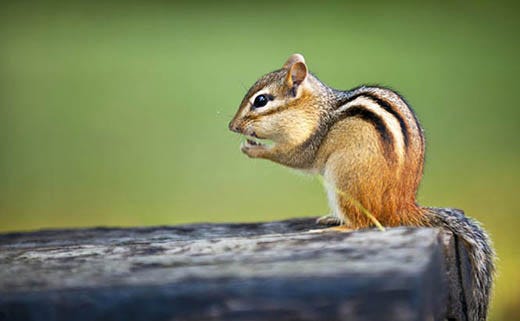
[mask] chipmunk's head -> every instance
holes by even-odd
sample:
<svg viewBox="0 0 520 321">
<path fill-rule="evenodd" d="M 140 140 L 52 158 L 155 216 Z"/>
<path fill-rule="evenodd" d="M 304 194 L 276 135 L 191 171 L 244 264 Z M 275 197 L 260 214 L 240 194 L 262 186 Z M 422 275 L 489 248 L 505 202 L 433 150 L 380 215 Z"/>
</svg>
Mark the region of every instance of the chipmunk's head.
<svg viewBox="0 0 520 321">
<path fill-rule="evenodd" d="M 261 77 L 249 90 L 244 97 L 236 114 L 229 124 L 230 130 L 245 135 L 247 139 L 242 145 L 241 150 L 251 157 L 272 158 L 273 154 L 282 154 L 294 149 L 310 137 L 318 125 L 320 114 L 315 102 L 319 95 L 314 88 L 315 78 L 309 74 L 303 55 L 293 53 L 285 63 L 282 68 Z M 269 140 L 269 143 L 260 140 Z"/>
</svg>

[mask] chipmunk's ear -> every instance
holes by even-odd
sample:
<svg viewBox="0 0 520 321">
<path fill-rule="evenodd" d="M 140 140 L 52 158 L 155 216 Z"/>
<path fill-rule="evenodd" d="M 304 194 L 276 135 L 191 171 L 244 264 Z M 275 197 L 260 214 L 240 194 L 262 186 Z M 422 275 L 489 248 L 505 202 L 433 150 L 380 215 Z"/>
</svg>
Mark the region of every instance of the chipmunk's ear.
<svg viewBox="0 0 520 321">
<path fill-rule="evenodd" d="M 295 62 L 289 69 L 287 73 L 286 80 L 288 87 L 292 89 L 293 95 L 294 96 L 296 96 L 297 88 L 306 80 L 308 73 L 307 67 L 304 62 Z"/>
<path fill-rule="evenodd" d="M 297 54 L 297 53 L 290 56 L 283 66 L 283 68 L 288 70 L 286 78 L 286 82 L 292 93 L 295 98 L 297 93 L 298 86 L 304 82 L 308 74 L 308 70 L 304 58 L 301 54 Z"/>
</svg>

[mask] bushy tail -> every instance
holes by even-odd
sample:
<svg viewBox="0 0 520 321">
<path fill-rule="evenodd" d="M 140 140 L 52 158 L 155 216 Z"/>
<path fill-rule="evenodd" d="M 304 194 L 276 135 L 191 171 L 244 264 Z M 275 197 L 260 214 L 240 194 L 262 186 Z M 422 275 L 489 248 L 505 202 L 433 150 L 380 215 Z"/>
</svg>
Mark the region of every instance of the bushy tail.
<svg viewBox="0 0 520 321">
<path fill-rule="evenodd" d="M 490 239 L 478 222 L 465 216 L 463 211 L 455 209 L 443 208 L 426 208 L 427 215 L 431 221 L 431 224 L 436 227 L 440 227 L 448 230 L 458 237 L 464 245 L 468 253 L 472 270 L 471 275 L 473 286 L 471 287 L 472 291 L 467 303 L 468 312 L 468 317 L 470 321 L 484 321 L 487 317 L 489 299 L 492 287 L 495 269 L 494 263 L 495 255 Z"/>
</svg>

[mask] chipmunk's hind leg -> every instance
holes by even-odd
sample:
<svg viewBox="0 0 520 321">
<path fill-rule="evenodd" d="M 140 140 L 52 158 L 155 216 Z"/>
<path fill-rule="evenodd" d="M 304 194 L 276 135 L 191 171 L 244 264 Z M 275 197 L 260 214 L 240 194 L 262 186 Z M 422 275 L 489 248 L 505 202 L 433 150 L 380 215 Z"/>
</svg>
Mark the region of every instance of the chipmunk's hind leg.
<svg viewBox="0 0 520 321">
<path fill-rule="evenodd" d="M 314 229 L 308 231 L 311 233 L 321 233 L 333 231 L 340 232 L 349 232 L 353 230 L 346 222 L 339 217 L 333 214 L 329 214 L 318 218 L 315 223 L 319 225 L 327 226 L 326 228 Z"/>
<path fill-rule="evenodd" d="M 338 226 L 343 224 L 344 223 L 342 219 L 335 215 L 331 214 L 330 214 L 328 215 L 327 215 L 320 217 L 316 220 L 316 224 L 320 225 L 331 226 Z"/>
</svg>

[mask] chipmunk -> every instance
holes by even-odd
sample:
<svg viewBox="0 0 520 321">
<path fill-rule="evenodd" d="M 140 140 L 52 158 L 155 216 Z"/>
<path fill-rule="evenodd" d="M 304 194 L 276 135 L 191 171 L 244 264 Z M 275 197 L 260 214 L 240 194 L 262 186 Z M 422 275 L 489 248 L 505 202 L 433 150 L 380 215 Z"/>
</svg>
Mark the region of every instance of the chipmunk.
<svg viewBox="0 0 520 321">
<path fill-rule="evenodd" d="M 471 320 L 485 320 L 494 273 L 494 253 L 489 238 L 477 222 L 467 217 L 460 210 L 428 208 L 419 206 L 416 201 L 416 195 L 423 172 L 425 149 L 425 140 L 422 128 L 413 110 L 399 94 L 389 89 L 375 86 L 361 86 L 351 90 L 343 91 L 329 87 L 308 71 L 304 56 L 294 53 L 280 69 L 264 75 L 249 90 L 244 97 L 236 114 L 229 124 L 229 129 L 246 136 L 246 140 L 241 147 L 242 152 L 252 158 L 262 158 L 293 168 L 323 176 L 332 213 L 317 220 L 317 224 L 336 225 L 353 230 L 372 227 L 374 223 L 362 210 L 367 209 L 383 226 L 401 226 L 436 227 L 448 230 L 461 239 L 468 251 L 472 268 L 472 280 L 475 290 L 470 296 L 467 314 Z"/>
</svg>

